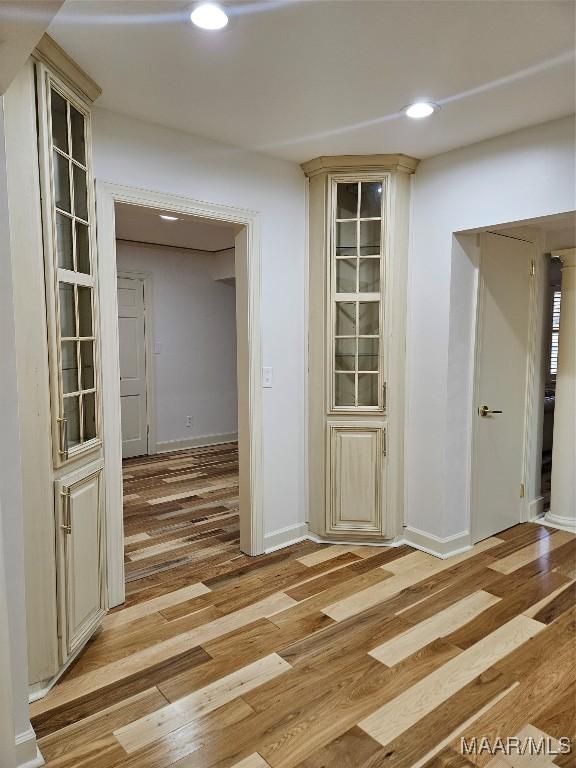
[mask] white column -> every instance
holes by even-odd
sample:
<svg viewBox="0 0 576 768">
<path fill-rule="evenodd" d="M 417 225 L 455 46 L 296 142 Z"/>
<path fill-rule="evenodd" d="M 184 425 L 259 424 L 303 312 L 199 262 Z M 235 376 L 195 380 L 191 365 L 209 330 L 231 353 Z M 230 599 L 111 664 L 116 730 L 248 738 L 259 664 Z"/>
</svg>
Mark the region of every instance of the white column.
<svg viewBox="0 0 576 768">
<path fill-rule="evenodd" d="M 576 248 L 554 252 L 552 256 L 560 257 L 562 264 L 561 296 L 559 342 L 554 417 L 550 512 L 545 515 L 545 520 L 555 526 L 576 531 Z"/>
</svg>

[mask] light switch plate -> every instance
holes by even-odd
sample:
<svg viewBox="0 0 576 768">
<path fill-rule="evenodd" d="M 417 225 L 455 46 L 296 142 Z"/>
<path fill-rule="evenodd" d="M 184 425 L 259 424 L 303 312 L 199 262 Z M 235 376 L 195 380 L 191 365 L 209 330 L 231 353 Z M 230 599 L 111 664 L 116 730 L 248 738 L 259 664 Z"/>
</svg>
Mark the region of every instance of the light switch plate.
<svg viewBox="0 0 576 768">
<path fill-rule="evenodd" d="M 273 367 L 263 367 L 262 372 L 262 384 L 263 388 L 271 388 L 273 380 Z"/>
</svg>

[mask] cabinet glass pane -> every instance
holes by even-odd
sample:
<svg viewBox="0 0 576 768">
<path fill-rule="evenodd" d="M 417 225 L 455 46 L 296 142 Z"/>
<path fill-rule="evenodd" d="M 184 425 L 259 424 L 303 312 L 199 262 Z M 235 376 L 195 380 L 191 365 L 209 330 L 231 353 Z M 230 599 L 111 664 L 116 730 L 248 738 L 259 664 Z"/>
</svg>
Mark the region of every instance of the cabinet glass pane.
<svg viewBox="0 0 576 768">
<path fill-rule="evenodd" d="M 85 137 L 85 123 L 84 116 L 71 105 L 70 106 L 70 116 L 72 147 L 72 157 L 84 165 L 86 164 Z"/>
<path fill-rule="evenodd" d="M 74 270 L 72 242 L 72 219 L 60 213 L 56 213 L 56 244 L 58 267 L 63 269 L 70 270 Z"/>
<path fill-rule="evenodd" d="M 88 393 L 83 395 L 83 440 L 86 441 L 96 437 L 95 399 L 95 393 Z"/>
<path fill-rule="evenodd" d="M 359 260 L 359 291 L 377 293 L 380 291 L 380 258 L 367 258 Z"/>
<path fill-rule="evenodd" d="M 76 232 L 76 271 L 87 274 L 91 273 L 89 246 L 88 227 L 77 220 L 75 224 Z"/>
<path fill-rule="evenodd" d="M 359 335 L 378 335 L 379 331 L 379 302 L 359 302 Z"/>
<path fill-rule="evenodd" d="M 361 189 L 360 218 L 368 218 L 381 217 L 381 206 L 382 184 L 379 180 L 374 182 L 362 182 Z"/>
<path fill-rule="evenodd" d="M 68 154 L 68 137 L 67 114 L 67 102 L 55 91 L 51 89 L 51 111 L 52 133 L 52 144 Z"/>
<path fill-rule="evenodd" d="M 358 341 L 358 371 L 377 371 L 379 359 L 378 352 L 379 340 L 375 338 L 366 339 L 361 337 Z"/>
<path fill-rule="evenodd" d="M 80 442 L 80 424 L 79 401 L 79 396 L 64 397 L 64 417 L 67 421 L 67 427 L 66 431 L 67 439 L 67 447 L 69 448 L 79 444 Z"/>
<path fill-rule="evenodd" d="M 358 406 L 378 406 L 378 375 L 370 373 L 360 373 L 358 376 Z"/>
<path fill-rule="evenodd" d="M 62 386 L 64 394 L 78 391 L 78 372 L 77 349 L 77 343 L 74 341 L 66 341 L 61 343 Z"/>
<path fill-rule="evenodd" d="M 332 404 L 335 408 L 352 409 L 377 409 L 381 382 L 382 345 L 380 316 L 383 291 L 382 215 L 383 203 L 383 180 L 338 182 L 336 188 L 335 222 L 333 221 L 334 241 L 331 253 L 335 278 L 332 288 L 332 309 L 335 313 L 334 354 L 332 369 L 334 400 Z"/>
<path fill-rule="evenodd" d="M 356 256 L 357 232 L 357 225 L 355 221 L 350 222 L 336 222 L 336 256 Z"/>
<path fill-rule="evenodd" d="M 356 339 L 335 339 L 335 369 L 342 371 L 354 371 L 356 367 Z"/>
<path fill-rule="evenodd" d="M 53 152 L 54 176 L 54 183 L 55 205 L 63 211 L 71 212 L 70 188 L 69 167 L 69 161 L 57 152 Z"/>
<path fill-rule="evenodd" d="M 357 260 L 339 259 L 336 263 L 336 293 L 356 293 L 356 278 Z"/>
<path fill-rule="evenodd" d="M 355 374 L 339 373 L 335 373 L 335 402 L 336 406 L 355 406 Z"/>
<path fill-rule="evenodd" d="M 355 302 L 337 302 L 336 319 L 336 336 L 351 336 L 355 335 L 356 329 L 356 306 Z"/>
<path fill-rule="evenodd" d="M 94 374 L 93 341 L 81 341 L 80 344 L 81 370 L 81 386 L 83 390 L 92 389 L 95 381 Z"/>
<path fill-rule="evenodd" d="M 76 326 L 74 296 L 74 286 L 66 283 L 60 283 L 59 288 L 60 318 L 60 331 L 61 337 L 76 337 Z"/>
<path fill-rule="evenodd" d="M 380 252 L 380 244 L 381 222 L 377 220 L 375 221 L 360 221 L 360 255 L 378 255 Z"/>
<path fill-rule="evenodd" d="M 86 337 L 92 336 L 92 289 L 84 286 L 78 286 L 78 306 L 79 328 L 79 336 Z"/>
<path fill-rule="evenodd" d="M 336 218 L 339 219 L 357 218 L 358 189 L 358 185 L 355 181 L 354 183 L 339 183 L 337 186 L 337 195 Z"/>
<path fill-rule="evenodd" d="M 87 220 L 88 216 L 87 197 L 86 172 L 75 164 L 73 168 L 74 194 L 74 199 L 75 215 L 83 219 Z"/>
</svg>

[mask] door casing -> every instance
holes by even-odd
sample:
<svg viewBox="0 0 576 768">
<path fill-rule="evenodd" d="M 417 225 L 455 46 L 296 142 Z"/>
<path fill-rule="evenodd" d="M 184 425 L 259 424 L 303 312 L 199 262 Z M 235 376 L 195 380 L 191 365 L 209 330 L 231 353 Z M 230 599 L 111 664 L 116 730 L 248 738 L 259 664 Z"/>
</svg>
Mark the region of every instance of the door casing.
<svg viewBox="0 0 576 768">
<path fill-rule="evenodd" d="M 98 279 L 100 291 L 101 329 L 102 348 L 107 351 L 102 360 L 103 435 L 105 447 L 105 498 L 108 565 L 108 595 L 110 608 L 125 601 L 122 487 L 122 463 L 118 327 L 115 203 L 122 203 L 195 216 L 238 225 L 235 243 L 238 385 L 238 420 L 240 477 L 239 482 L 240 510 L 240 549 L 248 555 L 264 553 L 262 459 L 261 324 L 261 267 L 259 214 L 251 210 L 194 200 L 189 198 L 101 181 L 96 181 L 98 253 Z"/>
<path fill-rule="evenodd" d="M 502 232 L 492 228 L 485 233 L 527 241 L 532 245 L 532 256 L 533 274 L 530 287 L 526 376 L 526 412 L 524 421 L 523 458 L 524 496 L 519 498 L 520 513 L 519 522 L 525 522 L 535 517 L 531 509 L 536 497 L 540 490 L 537 459 L 540 448 L 537 394 L 542 377 L 542 338 L 544 318 L 542 304 L 545 276 L 545 267 L 540 232 L 526 227 Z M 476 289 L 476 315 L 474 341 L 474 368 L 470 417 L 471 431 L 470 466 L 468 476 L 471 544 L 477 543 L 475 522 L 478 512 L 474 470 L 478 459 L 477 450 L 477 425 L 476 410 L 479 393 L 479 349 L 483 304 L 481 294 L 483 290 L 482 269 L 482 261 L 480 256 Z"/>
</svg>

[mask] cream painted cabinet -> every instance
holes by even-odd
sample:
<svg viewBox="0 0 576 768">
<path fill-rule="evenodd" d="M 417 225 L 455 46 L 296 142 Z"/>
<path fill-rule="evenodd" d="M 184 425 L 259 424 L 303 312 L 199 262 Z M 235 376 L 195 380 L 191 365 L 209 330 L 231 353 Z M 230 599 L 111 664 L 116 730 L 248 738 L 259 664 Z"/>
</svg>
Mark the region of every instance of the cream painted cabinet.
<svg viewBox="0 0 576 768">
<path fill-rule="evenodd" d="M 47 342 L 49 366 L 55 507 L 57 627 L 60 665 L 66 664 L 98 628 L 106 609 L 105 575 L 106 563 L 103 534 L 102 449 L 100 408 L 99 319 L 96 275 L 95 208 L 91 162 L 90 107 L 77 92 L 40 62 L 36 69 L 40 180 L 44 242 L 44 260 L 46 287 Z"/>
<path fill-rule="evenodd" d="M 98 626 L 105 612 L 104 547 L 104 529 L 102 509 L 102 462 L 98 461 L 55 482 L 55 503 L 57 523 L 57 563 L 59 619 L 59 636 L 61 647 L 61 661 L 64 662 L 82 646 Z"/>
<path fill-rule="evenodd" d="M 327 429 L 328 439 L 327 451 L 329 458 L 329 469 L 327 479 L 327 497 L 329 504 L 327 524 L 327 530 L 330 534 L 347 533 L 380 535 L 383 529 L 383 521 L 385 494 L 385 451 L 386 431 L 383 425 L 367 425 L 361 422 L 341 423 L 330 422 Z"/>
<path fill-rule="evenodd" d="M 309 331 L 309 449 L 310 529 L 321 537 L 361 541 L 393 539 L 403 531 L 403 496 L 404 366 L 407 256 L 410 179 L 418 161 L 398 154 L 373 156 L 323 157 L 302 165 L 310 184 Z"/>
<path fill-rule="evenodd" d="M 31 697 L 41 697 L 99 625 L 106 610 L 106 558 L 103 543 L 103 450 L 100 413 L 99 320 L 95 238 L 95 211 L 91 156 L 90 105 L 100 89 L 46 36 L 5 93 L 5 115 L 13 285 L 22 462 L 29 684 Z"/>
</svg>

